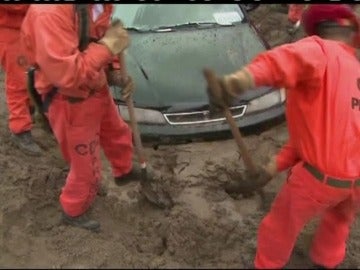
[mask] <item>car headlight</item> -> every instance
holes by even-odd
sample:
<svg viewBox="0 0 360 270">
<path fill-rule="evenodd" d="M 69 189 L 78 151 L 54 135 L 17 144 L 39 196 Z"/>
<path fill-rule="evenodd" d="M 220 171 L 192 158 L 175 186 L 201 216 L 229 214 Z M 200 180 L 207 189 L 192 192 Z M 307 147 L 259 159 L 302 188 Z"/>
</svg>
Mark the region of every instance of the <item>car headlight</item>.
<svg viewBox="0 0 360 270">
<path fill-rule="evenodd" d="M 280 104 L 284 102 L 286 98 L 285 91 L 282 87 L 279 91 L 275 90 L 267 94 L 255 99 L 250 101 L 247 107 L 247 109 L 246 113 L 250 113 L 258 111 L 265 110 L 276 105 Z"/>
<path fill-rule="evenodd" d="M 138 123 L 149 124 L 166 124 L 166 121 L 162 113 L 158 111 L 154 110 L 148 109 L 135 108 L 135 116 Z M 123 105 L 118 105 L 118 108 L 121 116 L 124 120 L 125 121 L 129 121 L 129 115 L 127 106 Z"/>
</svg>

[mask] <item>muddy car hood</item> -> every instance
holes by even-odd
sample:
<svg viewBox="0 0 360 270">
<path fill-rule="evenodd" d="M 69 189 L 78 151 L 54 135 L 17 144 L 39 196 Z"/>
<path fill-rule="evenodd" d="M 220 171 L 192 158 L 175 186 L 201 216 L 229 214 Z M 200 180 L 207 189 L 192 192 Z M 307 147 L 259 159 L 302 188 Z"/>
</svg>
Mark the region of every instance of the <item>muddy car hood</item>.
<svg viewBox="0 0 360 270">
<path fill-rule="evenodd" d="M 247 23 L 241 25 L 201 29 L 183 29 L 170 32 L 151 32 L 141 33 L 130 31 L 131 37 L 131 45 L 127 51 L 126 58 L 128 71 L 136 82 L 136 90 L 134 98 L 137 107 L 154 108 L 166 111 L 184 111 L 194 108 L 201 108 L 207 105 L 208 101 L 205 90 L 206 86 L 202 71 L 205 66 L 213 69 L 219 74 L 226 74 L 237 70 L 251 60 L 256 54 L 265 49 L 255 32 Z M 255 91 L 250 91 L 243 96 L 239 102 L 250 100 L 267 92 L 270 88 L 266 87 Z"/>
</svg>

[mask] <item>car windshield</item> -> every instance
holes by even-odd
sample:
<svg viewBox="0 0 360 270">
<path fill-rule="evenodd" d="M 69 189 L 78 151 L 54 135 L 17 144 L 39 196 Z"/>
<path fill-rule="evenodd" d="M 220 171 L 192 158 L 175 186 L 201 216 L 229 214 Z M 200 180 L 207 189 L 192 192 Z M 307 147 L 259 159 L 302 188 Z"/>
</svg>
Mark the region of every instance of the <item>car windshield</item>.
<svg viewBox="0 0 360 270">
<path fill-rule="evenodd" d="M 237 4 L 233 4 L 116 4 L 113 16 L 114 19 L 117 18 L 121 19 L 124 24 L 127 28 L 146 31 L 147 30 L 158 30 L 166 28 L 187 27 L 198 27 L 207 25 L 211 26 L 216 25 L 231 25 L 235 23 L 240 23 L 244 18 L 244 14 Z"/>
</svg>

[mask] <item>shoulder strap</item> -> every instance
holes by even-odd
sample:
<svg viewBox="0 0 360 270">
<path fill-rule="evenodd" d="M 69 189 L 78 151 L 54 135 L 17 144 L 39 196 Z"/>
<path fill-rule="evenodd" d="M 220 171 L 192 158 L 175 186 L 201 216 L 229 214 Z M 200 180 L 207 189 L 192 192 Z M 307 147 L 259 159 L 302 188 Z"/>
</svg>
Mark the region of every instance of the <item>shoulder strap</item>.
<svg viewBox="0 0 360 270">
<path fill-rule="evenodd" d="M 79 26 L 78 24 L 79 38 L 79 49 L 80 51 L 84 51 L 87 47 L 89 43 L 89 24 L 88 9 L 88 5 L 86 4 L 75 4 L 75 9 L 78 16 L 78 20 Z"/>
</svg>

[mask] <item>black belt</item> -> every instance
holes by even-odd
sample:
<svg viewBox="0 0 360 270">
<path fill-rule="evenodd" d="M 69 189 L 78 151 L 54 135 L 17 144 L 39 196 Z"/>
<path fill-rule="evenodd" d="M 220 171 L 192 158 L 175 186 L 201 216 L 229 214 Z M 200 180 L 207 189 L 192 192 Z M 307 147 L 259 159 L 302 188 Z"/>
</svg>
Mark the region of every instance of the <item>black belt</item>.
<svg viewBox="0 0 360 270">
<path fill-rule="evenodd" d="M 45 96 L 43 101 L 42 108 L 44 113 L 47 113 L 50 105 L 53 99 L 57 93 L 58 92 L 58 88 L 57 87 L 53 87 Z"/>
<path fill-rule="evenodd" d="M 43 102 L 42 107 L 44 113 L 47 113 L 50 105 L 53 99 L 58 92 L 58 88 L 54 87 L 45 95 Z M 82 98 L 73 97 L 65 96 L 63 94 L 64 99 L 65 99 L 71 103 L 76 103 L 81 102 L 86 99 Z"/>
<path fill-rule="evenodd" d="M 360 186 L 360 178 L 358 179 L 351 180 L 347 179 L 341 179 L 330 177 L 325 177 L 325 175 L 316 168 L 309 164 L 305 162 L 303 166 L 310 173 L 318 180 L 325 183 L 326 184 L 333 187 L 343 188 L 347 188 L 356 187 Z"/>
</svg>

